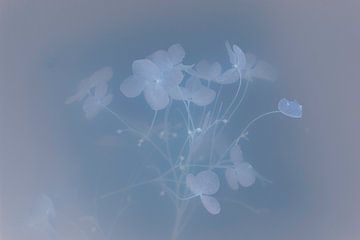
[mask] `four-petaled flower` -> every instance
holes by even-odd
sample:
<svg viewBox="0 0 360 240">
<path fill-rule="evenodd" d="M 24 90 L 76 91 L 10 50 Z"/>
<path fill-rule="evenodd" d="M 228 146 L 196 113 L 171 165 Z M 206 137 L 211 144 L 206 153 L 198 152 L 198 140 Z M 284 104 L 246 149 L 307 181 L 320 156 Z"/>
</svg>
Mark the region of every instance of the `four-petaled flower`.
<svg viewBox="0 0 360 240">
<path fill-rule="evenodd" d="M 251 166 L 251 164 L 245 161 L 244 161 L 243 157 L 242 152 L 239 145 L 236 144 L 231 148 L 230 153 L 230 160 L 233 164 L 233 165 L 227 168 L 225 172 L 225 176 L 227 181 L 229 185 L 233 190 L 237 190 L 239 188 L 239 184 L 244 187 L 248 187 L 254 184 L 257 176 L 255 169 Z"/>
<path fill-rule="evenodd" d="M 209 195 L 215 194 L 219 190 L 220 186 L 220 182 L 217 174 L 210 170 L 206 170 L 201 172 L 200 172 L 195 176 L 192 174 L 188 174 L 186 178 L 186 183 L 188 187 L 195 196 L 199 196 L 203 205 L 209 213 L 215 215 L 221 212 L 221 207 L 217 199 Z"/>
</svg>

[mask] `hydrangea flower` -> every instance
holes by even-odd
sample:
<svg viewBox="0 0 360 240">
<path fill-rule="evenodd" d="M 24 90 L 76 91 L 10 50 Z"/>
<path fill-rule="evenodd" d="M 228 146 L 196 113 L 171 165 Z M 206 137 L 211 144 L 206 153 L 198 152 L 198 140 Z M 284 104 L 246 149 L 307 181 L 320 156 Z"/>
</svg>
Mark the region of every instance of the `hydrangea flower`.
<svg viewBox="0 0 360 240">
<path fill-rule="evenodd" d="M 246 57 L 244 53 L 240 48 L 239 46 L 235 45 L 235 44 L 231 47 L 229 42 L 227 40 L 225 44 L 228 54 L 230 63 L 232 64 L 232 68 L 231 68 L 223 73 L 220 77 L 217 82 L 221 84 L 229 84 L 234 83 L 239 80 L 242 76 L 242 72 L 243 72 L 246 66 Z"/>
<path fill-rule="evenodd" d="M 296 100 L 292 101 L 285 98 L 284 98 L 280 100 L 278 104 L 278 110 L 283 114 L 289 117 L 294 118 L 301 118 L 302 116 L 302 105 L 299 104 Z"/>
<path fill-rule="evenodd" d="M 227 168 L 225 172 L 225 176 L 228 183 L 231 189 L 235 190 L 239 189 L 239 184 L 244 187 L 248 187 L 254 184 L 257 176 L 255 169 L 251 166 L 251 164 L 245 161 L 244 161 L 243 157 L 242 152 L 239 145 L 235 144 L 231 149 L 230 154 L 230 160 L 233 164 L 232 166 Z"/>
<path fill-rule="evenodd" d="M 246 55 L 246 66 L 243 72 L 243 78 L 249 81 L 253 81 L 255 79 L 265 80 L 272 81 L 276 80 L 277 75 L 275 69 L 268 63 L 262 60 L 258 60 L 255 55 L 248 53 Z"/>
<path fill-rule="evenodd" d="M 150 59 L 153 62 L 159 67 L 161 71 L 165 72 L 167 71 L 171 71 L 175 69 L 178 70 L 182 70 L 186 66 L 182 64 L 182 62 L 185 56 L 185 51 L 181 45 L 179 44 L 173 44 L 173 45 L 169 47 L 167 51 L 163 50 L 158 50 L 146 58 Z"/>
<path fill-rule="evenodd" d="M 199 106 L 205 106 L 209 104 L 215 99 L 216 93 L 214 90 L 203 85 L 200 80 L 196 77 L 192 76 L 186 81 L 185 87 L 181 87 L 177 86 L 176 88 L 172 88 L 169 93 L 172 98 L 176 100 L 184 100 L 189 101 Z"/>
<path fill-rule="evenodd" d="M 113 72 L 111 67 L 104 67 L 94 73 L 89 77 L 81 81 L 77 89 L 77 92 L 66 100 L 66 104 L 69 104 L 74 102 L 83 100 L 86 96 L 90 94 L 93 89 L 100 85 L 109 81 L 110 81 L 113 76 Z"/>
<path fill-rule="evenodd" d="M 217 62 L 213 62 L 211 63 L 206 60 L 202 60 L 195 66 L 195 70 L 190 71 L 190 72 L 192 75 L 205 80 L 215 82 L 220 82 L 221 80 L 222 69 L 221 65 Z"/>
<path fill-rule="evenodd" d="M 209 196 L 215 194 L 219 190 L 220 186 L 220 182 L 217 174 L 210 170 L 207 170 L 200 172 L 195 176 L 192 174 L 188 174 L 186 178 L 186 183 L 189 188 L 196 196 L 200 196 L 201 201 L 203 205 L 209 213 L 215 215 L 221 212 L 221 208 L 220 204 L 216 198 Z"/>
<path fill-rule="evenodd" d="M 83 106 L 83 111 L 85 112 L 85 116 L 88 118 L 92 118 L 96 116 L 102 109 L 110 104 L 113 98 L 112 94 L 108 94 L 108 87 L 107 83 L 102 83 L 96 87 L 92 95 L 89 95 L 85 100 Z"/>
<path fill-rule="evenodd" d="M 160 110 L 165 108 L 169 103 L 170 99 L 169 94 L 169 90 L 177 86 L 181 83 L 183 79 L 183 75 L 181 71 L 174 69 L 173 70 L 161 71 L 159 67 L 153 62 L 148 59 L 135 60 L 132 65 L 133 75 L 126 79 L 121 83 L 120 89 L 123 94 L 127 97 L 135 97 L 139 95 L 144 91 L 144 96 L 146 100 L 150 107 L 154 110 Z"/>
</svg>

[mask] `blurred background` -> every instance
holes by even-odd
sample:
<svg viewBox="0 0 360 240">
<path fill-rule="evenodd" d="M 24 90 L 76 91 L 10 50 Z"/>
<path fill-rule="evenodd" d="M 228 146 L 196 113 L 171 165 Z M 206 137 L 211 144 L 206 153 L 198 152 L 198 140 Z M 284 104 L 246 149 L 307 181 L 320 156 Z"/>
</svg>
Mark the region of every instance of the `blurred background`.
<svg viewBox="0 0 360 240">
<path fill-rule="evenodd" d="M 241 206 L 227 205 L 219 216 L 213 217 L 202 211 L 197 211 L 180 239 L 328 239 L 345 239 L 354 240 L 360 238 L 360 182 L 358 154 L 360 126 L 358 69 L 360 65 L 360 38 L 359 17 L 360 3 L 356 1 L 315 0 L 293 1 L 278 0 L 260 1 L 223 0 L 173 1 L 157 0 L 141 1 L 119 0 L 66 0 L 62 1 L 28 0 L 0 0 L 0 175 L 1 179 L 0 212 L 0 239 L 33 239 L 21 233 L 21 225 L 39 195 L 44 193 L 51 197 L 58 212 L 59 222 L 85 215 L 98 215 L 97 219 L 87 218 L 74 227 L 58 222 L 58 231 L 68 232 L 68 239 L 80 239 L 74 229 L 98 225 L 108 231 L 112 222 L 127 200 L 114 197 L 94 208 L 93 199 L 100 193 L 105 193 L 128 181 L 142 162 L 136 159 L 146 158 L 146 154 L 130 151 L 135 142 L 105 136 L 117 129 L 116 123 L 105 113 L 91 121 L 85 120 L 80 105 L 64 105 L 65 99 L 73 93 L 79 81 L 101 67 L 112 66 L 115 72 L 111 90 L 118 96 L 114 103 L 120 112 L 137 120 L 144 116 L 151 120 L 151 110 L 140 111 L 142 100 L 134 104 L 120 96 L 118 89 L 121 80 L 130 74 L 132 61 L 175 43 L 181 43 L 187 52 L 187 60 L 192 63 L 204 57 L 226 58 L 223 43 L 228 40 L 272 63 L 279 72 L 279 80 L 273 84 L 256 82 L 251 87 L 244 114 L 237 117 L 242 124 L 258 114 L 272 109 L 281 97 L 296 98 L 304 106 L 304 117 L 299 121 L 277 117 L 261 122 L 251 133 L 251 139 L 245 146 L 245 153 L 258 169 L 274 182 L 269 186 L 257 186 L 236 196 L 258 209 L 267 209 L 266 213 L 256 214 Z M 158 199 L 155 187 L 132 196 L 133 203 L 116 224 L 112 239 L 168 239 L 173 215 L 163 199 Z M 143 196 L 150 198 L 147 206 L 137 199 Z M 235 123 L 234 131 L 240 128 Z"/>
</svg>

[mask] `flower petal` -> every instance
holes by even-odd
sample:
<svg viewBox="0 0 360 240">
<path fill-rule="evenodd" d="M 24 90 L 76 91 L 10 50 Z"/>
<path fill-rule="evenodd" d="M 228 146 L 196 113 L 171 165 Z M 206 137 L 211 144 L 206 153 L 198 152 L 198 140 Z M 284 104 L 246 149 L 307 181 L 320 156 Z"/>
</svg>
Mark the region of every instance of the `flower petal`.
<svg viewBox="0 0 360 240">
<path fill-rule="evenodd" d="M 231 47 L 229 42 L 227 41 L 226 40 L 225 45 L 226 49 L 228 54 L 230 63 L 233 65 L 237 64 L 236 63 L 237 58 L 236 57 L 235 53 Z"/>
<path fill-rule="evenodd" d="M 94 95 L 95 95 L 96 98 L 100 99 L 104 97 L 107 93 L 108 88 L 108 84 L 106 83 L 100 83 L 100 84 L 96 86 Z"/>
<path fill-rule="evenodd" d="M 169 56 L 168 52 L 167 52 L 164 50 L 159 50 L 148 56 L 148 60 L 149 59 L 159 67 L 161 71 L 167 71 L 173 68 L 173 65 Z"/>
<path fill-rule="evenodd" d="M 177 100 L 186 100 L 186 101 L 190 99 L 191 94 L 188 90 L 188 89 L 178 86 L 171 88 L 167 90 L 168 93 L 172 99 Z"/>
<path fill-rule="evenodd" d="M 132 75 L 124 80 L 121 84 L 120 87 L 120 91 L 127 97 L 134 97 L 139 96 L 144 89 L 145 88 L 145 84 L 144 79 L 136 77 Z"/>
<path fill-rule="evenodd" d="M 185 56 L 185 51 L 181 45 L 179 44 L 175 44 L 171 46 L 170 46 L 168 50 L 169 56 L 172 63 L 174 65 L 180 64 L 183 60 Z"/>
<path fill-rule="evenodd" d="M 216 81 L 217 83 L 222 84 L 229 84 L 234 83 L 238 81 L 240 77 L 238 72 L 237 69 L 233 68 L 231 68 L 223 73 Z"/>
<path fill-rule="evenodd" d="M 197 185 L 198 183 L 200 190 L 199 188 L 200 193 L 205 194 L 211 195 L 216 193 L 219 190 L 220 186 L 220 182 L 217 174 L 210 170 L 206 170 L 201 172 L 199 172 L 195 177 L 195 181 Z"/>
<path fill-rule="evenodd" d="M 236 166 L 236 171 L 238 182 L 244 187 L 248 187 L 254 184 L 256 180 L 256 173 L 252 166 L 248 163 L 247 162 L 243 162 Z"/>
<path fill-rule="evenodd" d="M 201 195 L 200 198 L 203 205 L 210 214 L 216 215 L 220 213 L 221 209 L 220 203 L 219 203 L 217 199 L 211 196 L 203 195 Z"/>
<path fill-rule="evenodd" d="M 241 149 L 239 145 L 237 144 L 233 146 L 230 151 L 230 160 L 235 163 L 241 162 L 245 159 L 243 159 L 243 154 Z"/>
<path fill-rule="evenodd" d="M 215 99 L 216 93 L 215 91 L 209 88 L 205 87 L 201 87 L 200 89 L 195 92 L 191 94 L 191 101 L 197 105 L 200 106 L 205 106 L 209 104 Z"/>
<path fill-rule="evenodd" d="M 246 58 L 245 53 L 241 50 L 239 46 L 235 45 L 233 45 L 233 49 L 236 56 L 236 63 L 237 67 L 241 70 L 245 69 L 246 65 Z"/>
<path fill-rule="evenodd" d="M 83 110 L 85 113 L 86 118 L 90 119 L 91 118 L 95 117 L 98 114 L 102 107 L 98 102 L 98 101 L 95 97 L 91 96 L 88 96 L 84 102 L 83 106 Z"/>
<path fill-rule="evenodd" d="M 172 70 L 164 72 L 163 74 L 163 78 L 162 85 L 163 86 L 166 88 L 171 88 L 179 85 L 182 81 L 184 77 L 183 73 L 179 70 L 173 69 Z"/>
<path fill-rule="evenodd" d="M 227 168 L 225 171 L 225 177 L 227 182 L 231 189 L 236 190 L 240 189 L 239 188 L 238 182 L 237 175 L 234 169 L 232 168 Z"/>
<path fill-rule="evenodd" d="M 151 82 L 153 81 L 161 78 L 161 73 L 159 67 L 154 63 L 151 61 L 147 59 L 142 59 L 140 60 L 135 60 L 132 65 L 132 68 L 134 76 L 144 80 L 146 82 Z"/>
<path fill-rule="evenodd" d="M 289 117 L 294 118 L 301 118 L 302 116 L 302 105 L 299 104 L 296 100 L 292 101 L 288 100 L 285 98 L 284 98 L 280 100 L 278 104 L 278 110 L 283 114 Z"/>
<path fill-rule="evenodd" d="M 158 84 L 153 85 L 153 84 L 145 87 L 144 94 L 146 100 L 152 109 L 156 111 L 159 110 L 163 109 L 168 105 L 170 100 L 168 94 L 164 88 Z"/>
<path fill-rule="evenodd" d="M 249 70 L 250 74 L 251 77 L 254 78 L 264 80 L 272 81 L 276 80 L 277 75 L 275 70 L 271 65 L 264 61 L 258 61 L 254 67 L 253 69 Z"/>
</svg>

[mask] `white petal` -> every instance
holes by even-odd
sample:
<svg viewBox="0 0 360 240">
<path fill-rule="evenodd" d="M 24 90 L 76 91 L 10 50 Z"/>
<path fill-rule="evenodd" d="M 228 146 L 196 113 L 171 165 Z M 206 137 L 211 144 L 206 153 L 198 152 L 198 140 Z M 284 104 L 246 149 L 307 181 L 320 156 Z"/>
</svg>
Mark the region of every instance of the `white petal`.
<svg viewBox="0 0 360 240">
<path fill-rule="evenodd" d="M 286 100 L 288 99 L 284 98 L 280 100 L 278 104 L 278 110 L 285 115 L 292 118 L 301 118 L 302 116 L 302 105 L 299 104 L 296 100 L 294 101 Z"/>
<path fill-rule="evenodd" d="M 229 58 L 230 63 L 233 65 L 237 64 L 236 63 L 237 58 L 236 57 L 235 53 L 231 47 L 229 42 L 227 41 L 226 40 L 225 44 Z"/>
<path fill-rule="evenodd" d="M 182 81 L 184 77 L 183 73 L 179 70 L 173 69 L 172 70 L 164 72 L 163 75 L 163 80 L 161 84 L 166 88 L 171 88 L 179 85 Z"/>
<path fill-rule="evenodd" d="M 100 99 L 104 97 L 107 93 L 108 88 L 108 84 L 106 83 L 100 83 L 100 84 L 96 86 L 95 90 L 95 94 L 94 94 L 96 98 Z"/>
<path fill-rule="evenodd" d="M 232 168 L 227 168 L 225 171 L 225 177 L 231 189 L 236 190 L 239 188 L 238 182 L 237 175 L 234 169 Z"/>
<path fill-rule="evenodd" d="M 211 196 L 203 195 L 200 196 L 203 206 L 207 209 L 207 211 L 211 214 L 216 215 L 220 213 L 221 209 L 220 202 L 219 204 L 218 200 Z"/>
<path fill-rule="evenodd" d="M 144 93 L 145 98 L 148 103 L 153 110 L 159 110 L 163 109 L 168 105 L 170 100 L 169 97 L 169 96 L 165 89 L 161 86 L 157 84 L 155 85 L 150 85 L 145 88 Z"/>
<path fill-rule="evenodd" d="M 256 180 L 256 173 L 252 166 L 248 163 L 247 162 L 243 162 L 236 166 L 236 171 L 238 182 L 244 187 L 248 187 L 254 184 Z"/>
<path fill-rule="evenodd" d="M 96 116 L 102 108 L 102 107 L 98 102 L 98 101 L 95 97 L 91 96 L 88 96 L 84 102 L 83 106 L 83 110 L 85 113 L 86 118 L 92 118 Z"/>
<path fill-rule="evenodd" d="M 200 194 L 200 189 L 196 181 L 196 179 L 194 175 L 190 173 L 186 177 L 186 184 L 189 189 L 195 194 Z"/>
<path fill-rule="evenodd" d="M 135 60 L 132 65 L 132 69 L 135 77 L 138 77 L 143 79 L 147 82 L 150 82 L 161 78 L 161 73 L 159 67 L 156 65 L 151 61 L 147 59 L 142 59 L 140 60 Z"/>
<path fill-rule="evenodd" d="M 237 144 L 233 146 L 230 151 L 230 158 L 232 162 L 239 162 L 243 161 L 243 154 L 241 149 L 239 145 Z"/>
<path fill-rule="evenodd" d="M 113 96 L 112 94 L 108 94 L 108 95 L 104 97 L 101 101 L 101 103 L 102 107 L 106 107 L 107 106 L 112 102 Z"/>
<path fill-rule="evenodd" d="M 149 56 L 148 59 L 149 59 L 153 62 L 159 67 L 161 71 L 167 71 L 173 68 L 173 64 L 169 55 L 169 53 L 164 50 L 158 50 Z"/>
<path fill-rule="evenodd" d="M 205 106 L 209 104 L 215 99 L 216 93 L 215 91 L 209 88 L 205 87 L 201 87 L 200 89 L 195 92 L 191 94 L 191 101 L 197 105 L 200 106 Z"/>
<path fill-rule="evenodd" d="M 210 195 L 214 194 L 219 190 L 220 186 L 220 182 L 217 174 L 210 170 L 206 170 L 201 172 L 200 172 L 196 175 L 195 180 L 197 185 L 198 183 L 200 190 L 200 191 L 202 194 L 206 194 Z"/>
<path fill-rule="evenodd" d="M 73 95 L 66 99 L 65 103 L 68 104 L 70 104 L 76 101 L 80 101 L 89 93 L 86 91 L 78 91 L 77 93 Z"/>
<path fill-rule="evenodd" d="M 233 45 L 233 49 L 236 56 L 236 62 L 237 62 L 236 64 L 239 69 L 242 70 L 246 67 L 246 58 L 245 53 L 241 50 L 239 46 L 235 45 Z"/>
<path fill-rule="evenodd" d="M 89 84 L 90 82 L 91 87 L 94 87 L 102 83 L 106 83 L 111 79 L 113 75 L 113 71 L 111 67 L 104 67 L 94 73 L 93 74 L 89 79 Z"/>
<path fill-rule="evenodd" d="M 223 73 L 216 81 L 217 82 L 220 84 L 229 84 L 234 83 L 238 81 L 240 77 L 238 72 L 237 69 L 233 68 L 231 68 Z"/>
<path fill-rule="evenodd" d="M 185 51 L 181 45 L 179 44 L 175 44 L 171 46 L 170 46 L 168 50 L 169 56 L 172 63 L 174 65 L 180 64 L 183 60 L 185 56 Z"/>
<path fill-rule="evenodd" d="M 246 69 L 251 69 L 256 65 L 257 59 L 255 55 L 250 53 L 247 53 L 245 54 L 246 58 Z"/>
<path fill-rule="evenodd" d="M 54 205 L 52 200 L 51 199 L 51 198 L 44 194 L 41 194 L 36 203 L 33 209 L 33 215 L 36 215 L 36 217 L 40 217 L 44 219 L 54 218 L 56 217 L 56 213 Z"/>
<path fill-rule="evenodd" d="M 196 71 L 194 75 L 195 75 L 202 79 L 210 81 L 214 81 L 215 80 L 221 75 L 222 69 L 221 65 L 217 62 L 215 62 L 211 64 L 208 61 L 204 60 L 202 61 L 200 61 L 196 66 Z"/>
<path fill-rule="evenodd" d="M 256 78 L 258 79 L 272 81 L 276 80 L 276 75 L 277 75 L 275 70 L 271 65 L 266 62 L 262 61 L 258 61 L 253 69 L 250 70 L 250 74 L 252 78 Z"/>
<path fill-rule="evenodd" d="M 178 86 L 171 88 L 167 90 L 168 93 L 172 99 L 177 100 L 189 100 L 191 96 L 191 94 L 188 90 L 188 89 L 181 87 Z"/>
<path fill-rule="evenodd" d="M 191 92 L 195 92 L 202 88 L 203 86 L 200 80 L 198 80 L 200 79 L 194 76 L 192 76 L 188 79 L 187 80 L 185 84 L 185 88 L 189 90 Z"/>
<path fill-rule="evenodd" d="M 139 96 L 144 89 L 145 88 L 145 84 L 144 79 L 136 77 L 135 77 L 132 75 L 123 81 L 120 86 L 120 91 L 127 97 L 134 97 Z"/>
</svg>

